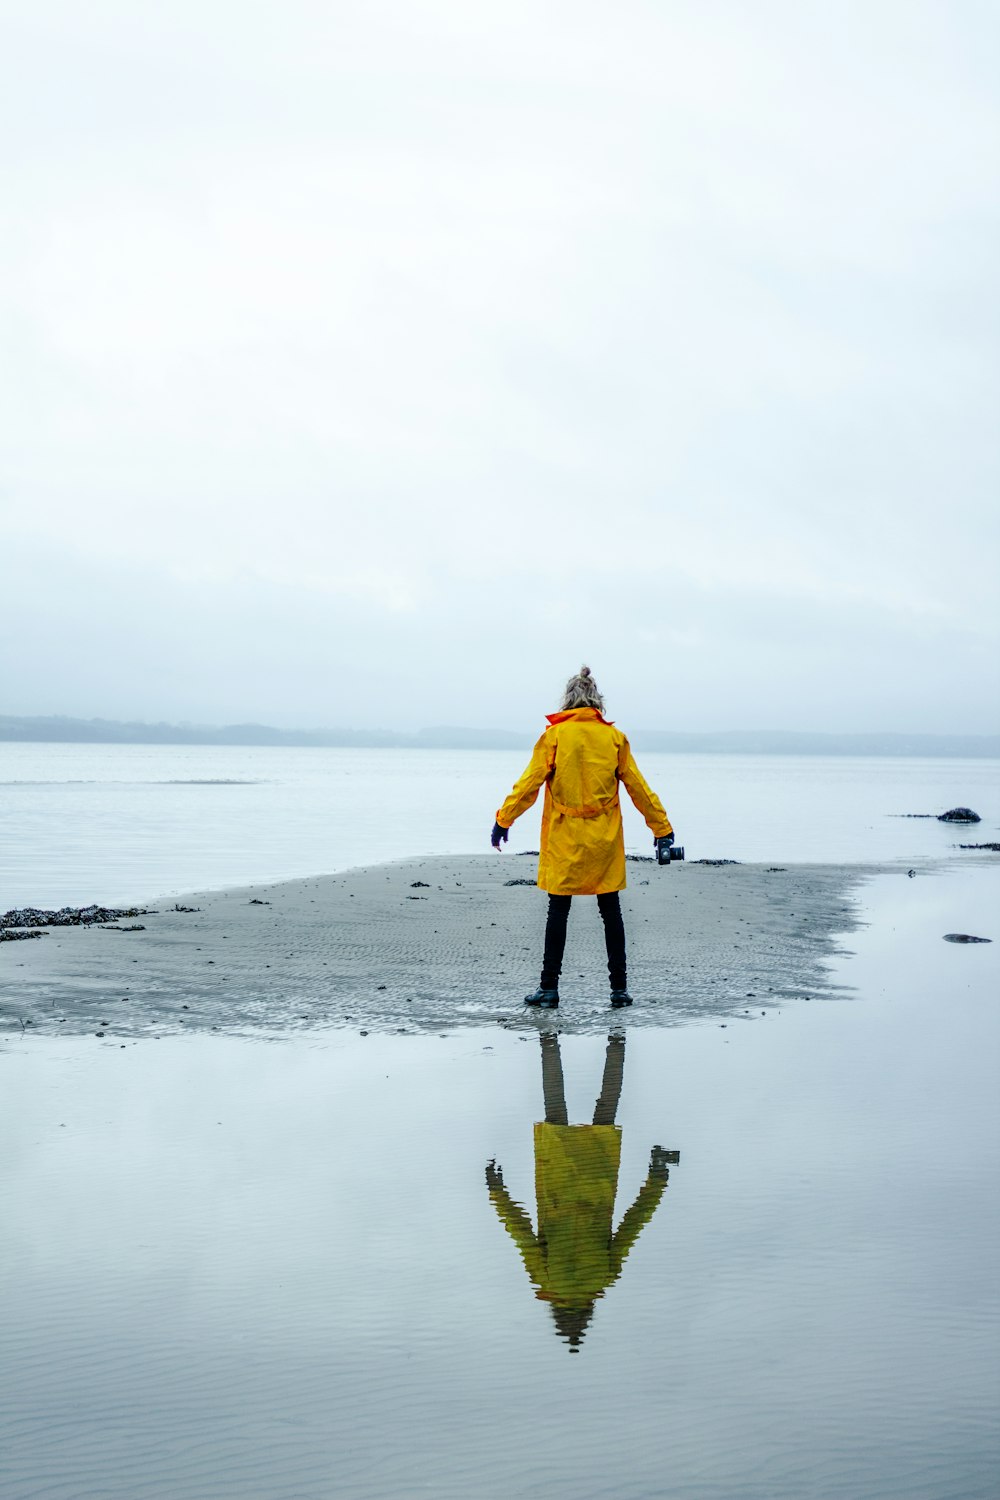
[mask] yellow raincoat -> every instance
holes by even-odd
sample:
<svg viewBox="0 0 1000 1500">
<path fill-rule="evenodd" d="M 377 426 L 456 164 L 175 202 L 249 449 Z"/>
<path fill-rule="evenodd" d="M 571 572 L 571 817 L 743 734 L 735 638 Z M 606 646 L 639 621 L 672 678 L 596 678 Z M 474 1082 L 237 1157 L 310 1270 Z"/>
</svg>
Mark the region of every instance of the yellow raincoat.
<svg viewBox="0 0 1000 1500">
<path fill-rule="evenodd" d="M 612 1225 L 620 1161 L 621 1129 L 613 1125 L 557 1125 L 539 1122 L 534 1125 L 535 1171 L 538 1230 L 536 1235 L 527 1214 L 499 1182 L 490 1189 L 490 1196 L 501 1220 L 516 1243 L 538 1297 L 559 1306 L 582 1307 L 594 1301 L 619 1277 L 628 1253 L 657 1208 L 667 1182 L 666 1175 L 650 1173 L 631 1208 L 626 1212 L 616 1233 Z"/>
<path fill-rule="evenodd" d="M 673 832 L 661 802 L 639 772 L 625 735 L 595 709 L 587 707 L 548 715 L 549 726 L 535 745 L 530 763 L 495 816 L 499 824 L 506 829 L 535 802 L 543 782 L 545 786 L 537 885 L 556 895 L 597 895 L 626 888 L 625 850 L 618 787 L 620 781 L 656 838 Z"/>
</svg>

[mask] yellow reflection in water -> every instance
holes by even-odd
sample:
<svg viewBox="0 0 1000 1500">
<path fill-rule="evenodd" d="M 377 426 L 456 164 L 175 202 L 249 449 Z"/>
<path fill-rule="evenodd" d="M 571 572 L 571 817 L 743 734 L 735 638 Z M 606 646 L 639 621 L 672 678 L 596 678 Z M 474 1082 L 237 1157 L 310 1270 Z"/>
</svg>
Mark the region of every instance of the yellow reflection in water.
<svg viewBox="0 0 1000 1500">
<path fill-rule="evenodd" d="M 624 1033 L 609 1035 L 602 1084 L 591 1124 L 569 1124 L 558 1036 L 552 1033 L 540 1034 L 545 1120 L 534 1125 L 535 1182 L 538 1228 L 536 1233 L 524 1208 L 511 1198 L 495 1160 L 486 1165 L 486 1182 L 497 1214 L 517 1246 L 539 1299 L 549 1303 L 558 1335 L 577 1353 L 592 1316 L 595 1302 L 620 1275 L 627 1255 L 657 1208 L 669 1178 L 669 1165 L 679 1161 L 679 1153 L 652 1146 L 647 1178 L 616 1231 L 613 1227 L 621 1150 L 621 1128 L 614 1123 L 622 1091 L 625 1051 Z"/>
</svg>

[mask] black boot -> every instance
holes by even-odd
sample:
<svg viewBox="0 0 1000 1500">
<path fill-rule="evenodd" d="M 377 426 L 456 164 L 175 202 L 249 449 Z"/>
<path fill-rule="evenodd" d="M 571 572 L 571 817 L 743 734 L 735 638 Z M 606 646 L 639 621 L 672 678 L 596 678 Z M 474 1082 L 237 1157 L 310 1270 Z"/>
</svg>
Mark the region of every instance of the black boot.
<svg viewBox="0 0 1000 1500">
<path fill-rule="evenodd" d="M 612 988 L 610 996 L 610 1002 L 613 1007 L 618 1008 L 634 1004 L 633 1000 L 627 989 L 628 988 Z"/>
<path fill-rule="evenodd" d="M 558 1006 L 559 1000 L 558 988 L 544 988 L 540 986 L 535 992 L 524 997 L 524 1004 L 548 1008 L 554 1008 Z"/>
</svg>

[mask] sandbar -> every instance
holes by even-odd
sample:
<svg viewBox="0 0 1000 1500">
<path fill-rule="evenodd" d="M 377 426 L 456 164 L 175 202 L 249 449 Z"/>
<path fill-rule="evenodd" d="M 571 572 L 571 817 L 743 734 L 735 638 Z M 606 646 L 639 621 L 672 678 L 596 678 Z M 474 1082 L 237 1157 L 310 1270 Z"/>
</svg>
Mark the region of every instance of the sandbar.
<svg viewBox="0 0 1000 1500">
<path fill-rule="evenodd" d="M 860 866 L 675 863 L 668 868 L 633 860 L 622 901 L 628 937 L 631 1009 L 609 1013 L 603 934 L 594 899 L 578 897 L 572 909 L 558 1012 L 532 1012 L 522 1003 L 538 979 L 547 898 L 534 885 L 535 861 L 519 856 L 486 854 L 421 858 L 293 881 L 208 892 L 158 902 L 134 925 L 52 928 L 44 938 L 0 945 L 0 1032 L 90 1033 L 118 1039 L 190 1031 L 280 1034 L 324 1025 L 379 1031 L 447 1031 L 460 1026 L 558 1024 L 560 1029 L 590 1031 L 606 1028 L 611 1013 L 623 1024 L 660 1026 L 764 1012 L 789 1000 L 850 994 L 833 980 L 830 962 L 859 921 L 858 887 L 874 869 Z"/>
</svg>

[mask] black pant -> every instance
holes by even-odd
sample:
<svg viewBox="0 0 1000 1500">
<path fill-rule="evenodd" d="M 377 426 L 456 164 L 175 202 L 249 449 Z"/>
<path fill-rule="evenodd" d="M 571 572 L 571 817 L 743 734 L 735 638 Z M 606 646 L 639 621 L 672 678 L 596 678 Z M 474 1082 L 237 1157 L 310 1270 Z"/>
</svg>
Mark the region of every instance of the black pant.
<svg viewBox="0 0 1000 1500">
<path fill-rule="evenodd" d="M 540 1038 L 542 1060 L 542 1077 L 546 1124 L 569 1125 L 558 1036 L 551 1032 L 541 1032 Z M 622 1089 L 625 1052 L 625 1037 L 623 1033 L 612 1033 L 608 1040 L 601 1091 L 595 1105 L 593 1120 L 594 1125 L 614 1125 Z"/>
<path fill-rule="evenodd" d="M 541 988 L 557 989 L 566 941 L 567 924 L 572 897 L 550 894 L 545 936 Z M 623 989 L 627 988 L 625 934 L 618 892 L 597 895 L 598 906 L 604 925 L 610 983 L 611 989 Z"/>
</svg>

